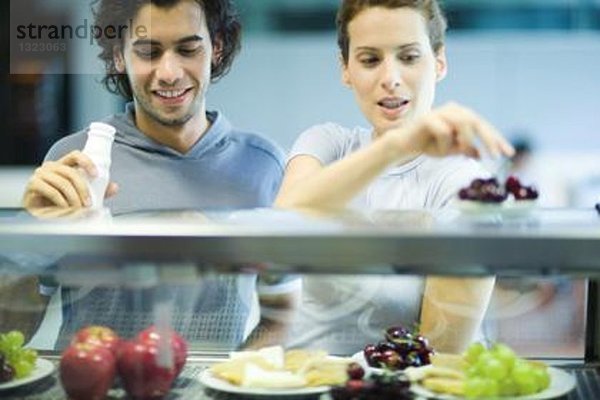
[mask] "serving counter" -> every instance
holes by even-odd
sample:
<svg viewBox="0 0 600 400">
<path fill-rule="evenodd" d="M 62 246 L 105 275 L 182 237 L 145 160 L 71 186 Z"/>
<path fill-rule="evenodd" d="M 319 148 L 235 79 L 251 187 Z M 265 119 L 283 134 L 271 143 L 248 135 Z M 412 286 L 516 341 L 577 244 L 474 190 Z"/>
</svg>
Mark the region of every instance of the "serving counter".
<svg viewBox="0 0 600 400">
<path fill-rule="evenodd" d="M 557 277 L 588 278 L 585 309 L 585 349 L 579 358 L 559 359 L 545 356 L 549 363 L 560 365 L 578 377 L 579 388 L 569 395 L 569 399 L 600 399 L 600 387 L 596 370 L 599 353 L 597 279 L 600 274 L 600 217 L 594 209 L 534 209 L 514 211 L 496 207 L 467 212 L 453 211 L 434 213 L 419 211 L 384 211 L 365 213 L 288 212 L 273 210 L 151 212 L 114 216 L 101 212 L 83 212 L 67 213 L 49 210 L 35 218 L 19 210 L 0 211 L 0 277 L 6 282 L 17 277 L 42 276 L 60 285 L 75 286 L 92 283 L 106 287 L 122 285 L 137 287 L 152 285 L 189 283 L 213 274 L 245 274 L 362 275 L 436 275 L 470 277 L 494 275 L 501 277 Z M 192 351 L 184 374 L 180 377 L 170 398 L 227 398 L 217 393 L 204 390 L 195 378 L 206 366 L 228 354 L 218 349 L 201 351 Z M 52 399 L 64 397 L 55 374 L 48 378 L 14 390 L 1 392 L 2 398 Z M 56 360 L 60 352 L 49 350 L 40 352 L 49 359 Z M 0 332 L 13 329 L 0 320 Z M 114 390 L 113 398 L 122 398 L 123 393 Z"/>
<path fill-rule="evenodd" d="M 600 272 L 600 218 L 594 209 L 560 209 L 532 210 L 523 215 L 505 215 L 500 211 L 465 215 L 455 211 L 440 213 L 389 211 L 361 214 L 349 212 L 333 215 L 311 213 L 305 214 L 262 209 L 236 212 L 156 212 L 115 217 L 83 213 L 57 219 L 41 220 L 22 214 L 0 217 L 0 253 L 14 253 L 68 257 L 105 257 L 126 263 L 138 261 L 187 265 L 191 262 L 218 264 L 229 270 L 236 265 L 254 262 L 272 262 L 285 272 L 373 273 L 407 271 L 425 274 L 436 272 L 461 275 L 486 273 L 547 274 L 553 273 L 595 275 Z M 382 264 L 394 266 L 393 270 L 377 268 Z"/>
</svg>

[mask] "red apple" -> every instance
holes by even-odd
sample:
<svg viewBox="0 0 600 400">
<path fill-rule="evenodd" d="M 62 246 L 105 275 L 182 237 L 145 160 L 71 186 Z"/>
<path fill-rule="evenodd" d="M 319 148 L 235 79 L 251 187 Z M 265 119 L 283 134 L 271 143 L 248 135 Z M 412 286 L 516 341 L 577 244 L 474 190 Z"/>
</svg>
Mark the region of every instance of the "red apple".
<svg viewBox="0 0 600 400">
<path fill-rule="evenodd" d="M 151 340 L 144 342 L 136 340 L 123 342 L 119 348 L 117 364 L 118 371 L 126 391 L 132 399 L 141 400 L 160 399 L 168 393 L 172 384 L 176 377 L 176 370 L 174 365 L 170 368 L 160 366 L 158 362 L 158 349 L 157 342 Z"/>
<path fill-rule="evenodd" d="M 184 367 L 187 357 L 187 352 L 188 348 L 186 340 L 175 331 L 170 328 L 168 332 L 171 338 L 171 347 L 174 357 L 174 363 L 176 371 L 176 376 L 178 376 Z M 152 325 L 138 334 L 136 338 L 139 342 L 147 343 L 152 342 L 156 343 L 160 341 L 161 337 L 156 327 Z"/>
<path fill-rule="evenodd" d="M 111 351 L 116 358 L 117 354 L 117 350 L 121 340 L 115 331 L 108 327 L 93 325 L 81 329 L 77 332 L 72 340 L 72 343 L 92 343 L 101 345 Z"/>
<path fill-rule="evenodd" d="M 108 391 L 112 386 L 116 371 L 116 360 L 113 354 L 106 348 L 97 344 L 91 343 L 75 343 L 66 348 L 62 355 L 59 368 L 60 372 L 60 379 L 65 390 L 71 400 L 100 400 L 105 398 Z"/>
</svg>

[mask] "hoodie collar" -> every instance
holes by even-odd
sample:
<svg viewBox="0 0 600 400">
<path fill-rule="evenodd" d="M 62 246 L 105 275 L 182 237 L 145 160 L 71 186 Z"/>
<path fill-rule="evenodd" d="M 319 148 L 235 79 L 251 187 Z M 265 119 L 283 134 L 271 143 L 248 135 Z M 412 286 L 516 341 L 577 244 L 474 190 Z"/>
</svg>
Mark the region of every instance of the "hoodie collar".
<svg viewBox="0 0 600 400">
<path fill-rule="evenodd" d="M 197 158 L 210 151 L 211 149 L 220 148 L 231 128 L 229 121 L 219 111 L 211 111 L 206 113 L 210 124 L 209 128 L 187 153 L 183 154 L 156 141 L 139 130 L 135 124 L 135 110 L 133 102 L 126 104 L 124 113 L 114 115 L 104 120 L 109 124 L 113 125 L 116 129 L 115 141 L 127 145 L 150 152 L 163 154 L 175 158 Z"/>
</svg>

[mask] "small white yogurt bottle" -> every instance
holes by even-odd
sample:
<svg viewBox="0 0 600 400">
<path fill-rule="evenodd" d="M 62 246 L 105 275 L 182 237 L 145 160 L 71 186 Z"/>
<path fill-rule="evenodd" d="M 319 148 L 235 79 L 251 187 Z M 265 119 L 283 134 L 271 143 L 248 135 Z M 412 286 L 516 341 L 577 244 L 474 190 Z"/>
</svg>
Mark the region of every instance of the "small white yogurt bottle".
<svg viewBox="0 0 600 400">
<path fill-rule="evenodd" d="M 91 159 L 97 169 L 97 173 L 96 177 L 88 177 L 88 188 L 90 193 L 92 209 L 99 209 L 103 207 L 104 196 L 110 179 L 111 151 L 116 131 L 113 126 L 103 123 L 95 122 L 90 125 L 88 133 L 88 138 L 82 152 Z"/>
</svg>

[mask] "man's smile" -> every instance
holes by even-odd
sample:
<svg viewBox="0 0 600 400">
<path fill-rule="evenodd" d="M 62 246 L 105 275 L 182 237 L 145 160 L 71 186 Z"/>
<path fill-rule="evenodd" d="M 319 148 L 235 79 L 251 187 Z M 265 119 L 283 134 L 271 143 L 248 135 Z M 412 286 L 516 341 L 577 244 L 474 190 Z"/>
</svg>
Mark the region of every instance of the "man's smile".
<svg viewBox="0 0 600 400">
<path fill-rule="evenodd" d="M 181 104 L 187 100 L 188 96 L 193 90 L 193 88 L 182 88 L 180 89 L 175 89 L 163 90 L 165 89 L 157 90 L 151 90 L 152 94 L 156 97 L 163 103 L 171 105 Z"/>
</svg>

